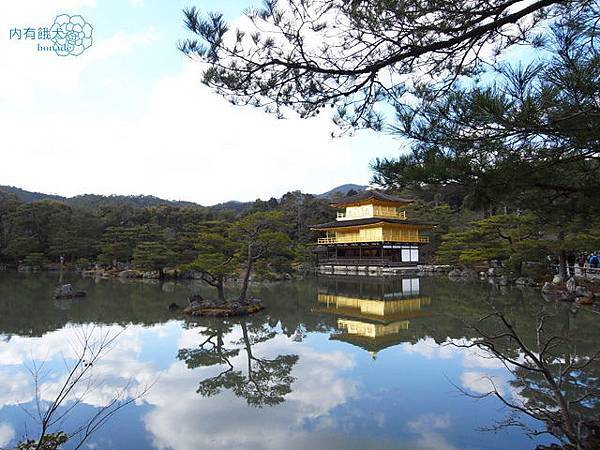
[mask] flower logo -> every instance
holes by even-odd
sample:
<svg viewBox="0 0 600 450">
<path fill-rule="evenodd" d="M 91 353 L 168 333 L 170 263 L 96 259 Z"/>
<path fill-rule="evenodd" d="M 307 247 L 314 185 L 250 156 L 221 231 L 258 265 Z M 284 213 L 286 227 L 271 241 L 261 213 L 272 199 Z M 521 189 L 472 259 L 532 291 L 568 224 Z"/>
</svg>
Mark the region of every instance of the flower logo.
<svg viewBox="0 0 600 450">
<path fill-rule="evenodd" d="M 93 27 L 88 23 L 79 15 L 71 16 L 67 14 L 61 14 L 55 18 L 54 22 L 50 30 L 51 39 L 54 45 L 54 49 L 58 56 L 64 56 L 71 55 L 76 56 L 81 55 L 84 51 L 92 45 L 92 39 Z"/>
</svg>

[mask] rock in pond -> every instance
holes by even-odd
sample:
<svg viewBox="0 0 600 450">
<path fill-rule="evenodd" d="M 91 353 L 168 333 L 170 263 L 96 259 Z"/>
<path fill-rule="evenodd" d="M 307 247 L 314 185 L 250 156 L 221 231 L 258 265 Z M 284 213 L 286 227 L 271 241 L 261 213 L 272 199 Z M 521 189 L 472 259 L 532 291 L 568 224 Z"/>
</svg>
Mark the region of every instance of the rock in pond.
<svg viewBox="0 0 600 450">
<path fill-rule="evenodd" d="M 448 277 L 451 278 L 457 278 L 462 277 L 462 272 L 460 269 L 456 268 L 454 268 L 448 273 Z"/>
<path fill-rule="evenodd" d="M 533 286 L 535 285 L 535 281 L 531 278 L 527 277 L 520 277 L 515 280 L 515 284 L 518 286 Z"/>
<path fill-rule="evenodd" d="M 549 282 L 545 282 L 542 288 L 542 294 L 546 300 L 556 300 L 561 301 L 572 302 L 575 300 L 575 296 L 571 294 L 563 288 Z"/>
<path fill-rule="evenodd" d="M 498 277 L 497 281 L 499 286 L 507 286 L 511 284 L 511 280 L 505 275 L 502 275 Z"/>
<path fill-rule="evenodd" d="M 188 297 L 188 304 L 190 304 L 190 305 L 195 302 L 203 302 L 204 300 L 204 299 L 201 295 L 196 293 L 197 294 L 193 294 Z"/>
<path fill-rule="evenodd" d="M 478 273 L 474 270 L 469 268 L 465 268 L 461 270 L 460 268 L 455 268 L 448 273 L 449 279 L 454 280 L 473 280 L 477 279 Z"/>
<path fill-rule="evenodd" d="M 574 292 L 577 297 L 585 297 L 591 299 L 595 296 L 594 295 L 587 287 L 583 286 L 576 286 L 575 290 Z"/>
<path fill-rule="evenodd" d="M 577 283 L 574 277 L 572 277 L 567 280 L 565 285 L 568 292 L 573 293 L 575 292 L 577 287 Z"/>
<path fill-rule="evenodd" d="M 66 284 L 59 286 L 55 289 L 54 296 L 55 299 L 68 299 L 84 297 L 86 296 L 86 291 L 75 291 L 71 284 Z"/>
<path fill-rule="evenodd" d="M 126 279 L 135 279 L 142 278 L 142 273 L 138 271 L 134 270 L 124 270 L 120 272 L 119 272 L 118 276 L 121 278 Z"/>
<path fill-rule="evenodd" d="M 158 271 L 148 271 L 143 273 L 142 278 L 147 279 L 160 279 L 160 272 Z"/>
<path fill-rule="evenodd" d="M 577 297 L 575 301 L 576 304 L 581 305 L 591 305 L 594 303 L 591 297 Z"/>
</svg>

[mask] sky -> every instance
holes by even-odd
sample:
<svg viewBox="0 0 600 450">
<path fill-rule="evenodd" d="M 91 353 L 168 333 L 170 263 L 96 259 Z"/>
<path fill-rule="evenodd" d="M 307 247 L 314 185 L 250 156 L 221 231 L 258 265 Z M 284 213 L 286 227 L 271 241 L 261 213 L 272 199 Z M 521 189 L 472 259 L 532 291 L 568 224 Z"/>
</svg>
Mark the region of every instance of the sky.
<svg viewBox="0 0 600 450">
<path fill-rule="evenodd" d="M 0 75 L 0 185 L 11 185 L 34 191 L 70 196 L 87 193 L 133 195 L 152 195 L 174 200 L 187 200 L 209 205 L 230 200 L 248 201 L 278 197 L 293 190 L 319 194 L 343 183 L 368 184 L 371 176 L 369 164 L 376 157 L 395 156 L 406 150 L 399 141 L 384 133 L 361 131 L 351 137 L 331 138 L 333 125 L 329 117 L 281 120 L 253 108 L 232 106 L 200 82 L 202 68 L 177 50 L 177 41 L 190 36 L 183 24 L 182 8 L 195 5 L 203 12 L 221 11 L 229 21 L 236 20 L 254 0 L 5 0 L 0 3 L 0 54 L 3 60 Z M 52 52 L 37 51 L 38 41 L 18 39 L 10 34 L 13 29 L 50 27 L 58 15 L 81 15 L 93 28 L 93 43 L 82 55 L 61 57 Z"/>
</svg>

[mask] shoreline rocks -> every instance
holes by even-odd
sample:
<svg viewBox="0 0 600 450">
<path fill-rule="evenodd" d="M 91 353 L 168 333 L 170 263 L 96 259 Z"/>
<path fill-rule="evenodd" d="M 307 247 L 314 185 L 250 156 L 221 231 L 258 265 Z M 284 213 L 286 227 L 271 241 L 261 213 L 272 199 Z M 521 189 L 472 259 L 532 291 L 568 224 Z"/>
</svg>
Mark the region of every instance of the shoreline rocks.
<svg viewBox="0 0 600 450">
<path fill-rule="evenodd" d="M 454 268 L 448 272 L 448 278 L 452 280 L 473 280 L 477 278 L 477 274 L 474 270 L 467 268 L 462 269 L 458 268 Z"/>
<path fill-rule="evenodd" d="M 118 273 L 118 277 L 124 279 L 135 279 L 142 278 L 143 274 L 144 273 L 134 270 L 125 270 Z"/>
<path fill-rule="evenodd" d="M 535 286 L 538 284 L 532 278 L 528 277 L 520 277 L 515 280 L 515 285 L 520 286 Z"/>
<path fill-rule="evenodd" d="M 593 306 L 593 310 L 600 310 L 600 283 L 596 283 L 586 278 L 582 278 L 577 276 L 572 276 L 565 280 L 561 276 L 557 275 L 546 277 L 546 281 L 537 281 L 530 277 L 523 276 L 516 278 L 501 267 L 493 266 L 475 273 L 471 268 L 455 267 L 448 272 L 448 277 L 451 281 L 460 282 L 474 279 L 474 274 L 481 280 L 486 280 L 490 283 L 500 288 L 505 288 L 511 286 L 515 286 L 519 288 L 532 287 L 536 287 L 541 288 L 541 292 L 544 298 L 549 301 L 559 301 L 570 302 L 578 305 Z"/>
<path fill-rule="evenodd" d="M 597 299 L 600 299 L 600 286 L 588 282 L 582 283 L 574 277 L 569 278 L 565 283 L 558 277 L 554 277 L 553 282 L 545 282 L 542 288 L 542 295 L 548 300 L 555 300 L 569 302 L 573 302 L 578 305 L 593 305 Z M 561 281 L 555 283 L 558 279 Z"/>
</svg>

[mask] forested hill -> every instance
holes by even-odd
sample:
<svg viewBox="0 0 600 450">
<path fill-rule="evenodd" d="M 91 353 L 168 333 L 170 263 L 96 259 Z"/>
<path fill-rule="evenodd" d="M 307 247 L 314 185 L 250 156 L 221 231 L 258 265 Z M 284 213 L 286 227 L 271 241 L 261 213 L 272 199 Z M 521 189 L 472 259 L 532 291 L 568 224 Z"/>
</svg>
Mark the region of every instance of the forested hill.
<svg viewBox="0 0 600 450">
<path fill-rule="evenodd" d="M 27 203 L 45 200 L 59 201 L 71 206 L 94 208 L 101 206 L 120 205 L 126 205 L 140 208 L 166 205 L 183 207 L 190 206 L 201 206 L 191 202 L 166 200 L 150 195 L 127 196 L 121 195 L 113 195 L 107 196 L 92 194 L 87 194 L 70 197 L 27 191 L 16 187 L 8 186 L 0 186 L 0 192 L 3 192 L 15 195 L 18 200 Z"/>
<path fill-rule="evenodd" d="M 199 233 L 232 223 L 247 214 L 273 212 L 282 217 L 288 240 L 293 243 L 294 257 L 299 261 L 313 257 L 307 244 L 315 242 L 319 233 L 310 229 L 310 225 L 332 221 L 336 213 L 329 205 L 331 198 L 351 194 L 355 191 L 343 186 L 324 196 L 317 196 L 294 191 L 277 198 L 249 202 L 229 202 L 207 207 L 191 202 L 171 201 L 152 196 L 120 196 L 82 195 L 71 198 L 27 191 L 19 188 L 0 186 L 0 267 L 46 267 L 61 260 L 82 267 L 95 263 L 108 267 L 116 262 L 135 265 L 141 268 L 152 268 L 148 258 L 170 267 L 183 267 L 194 261 L 198 254 L 197 244 Z"/>
<path fill-rule="evenodd" d="M 160 261 L 161 267 L 184 267 L 194 261 L 198 254 L 197 238 L 201 232 L 210 233 L 254 213 L 273 213 L 284 226 L 286 238 L 294 247 L 285 251 L 300 261 L 307 255 L 312 256 L 305 245 L 316 241 L 319 233 L 310 229 L 311 225 L 333 220 L 335 212 L 329 205 L 329 200 L 296 191 L 287 193 L 279 199 L 260 200 L 250 203 L 229 202 L 218 207 L 205 207 L 195 203 L 166 201 L 153 196 L 111 196 L 87 195 L 70 198 L 29 192 L 15 188 L 0 188 L 0 267 L 45 267 L 59 261 L 83 267 L 96 263 L 108 267 L 117 263 L 133 264 L 137 267 L 150 270 Z M 214 232 L 211 236 L 221 236 L 221 232 Z"/>
<path fill-rule="evenodd" d="M 128 206 L 144 208 L 165 205 L 180 207 L 200 207 L 201 205 L 193 202 L 168 200 L 150 195 L 112 195 L 108 196 L 92 194 L 85 194 L 72 197 L 66 197 L 58 195 L 27 191 L 17 187 L 0 185 L 0 192 L 12 194 L 20 201 L 28 203 L 45 200 L 49 200 L 62 202 L 68 205 L 84 208 L 97 208 L 103 206 Z M 354 184 L 345 184 L 336 187 L 326 192 L 316 195 L 317 198 L 329 199 L 337 195 L 346 195 L 352 191 L 359 192 L 365 190 L 366 186 Z M 238 213 L 242 212 L 252 206 L 254 202 L 241 202 L 232 200 L 227 202 L 217 204 L 211 207 L 218 211 L 232 211 Z"/>
<path fill-rule="evenodd" d="M 10 186 L 6 186 L 0 185 L 0 192 L 12 194 L 20 201 L 28 203 L 32 202 L 45 200 L 66 201 L 67 199 L 61 196 L 36 192 L 27 191 L 16 187 Z"/>
<path fill-rule="evenodd" d="M 129 196 L 117 195 L 106 196 L 91 194 L 86 194 L 68 198 L 65 201 L 67 204 L 80 207 L 96 207 L 110 205 L 128 205 L 141 208 L 165 205 L 181 207 L 188 207 L 201 206 L 193 202 L 165 200 L 154 196 L 148 195 Z"/>
<path fill-rule="evenodd" d="M 355 184 L 345 184 L 336 187 L 328 191 L 321 194 L 317 195 L 317 197 L 330 199 L 338 195 L 342 195 L 346 196 L 353 191 L 357 193 L 366 190 L 368 186 Z"/>
</svg>

